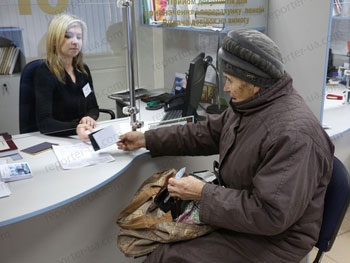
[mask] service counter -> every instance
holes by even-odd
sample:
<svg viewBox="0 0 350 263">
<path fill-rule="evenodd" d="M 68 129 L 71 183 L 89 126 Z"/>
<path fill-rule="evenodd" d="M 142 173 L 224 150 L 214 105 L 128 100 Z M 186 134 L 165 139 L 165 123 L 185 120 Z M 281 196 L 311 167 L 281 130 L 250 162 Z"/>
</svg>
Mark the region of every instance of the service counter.
<svg viewBox="0 0 350 263">
<path fill-rule="evenodd" d="M 168 168 L 180 168 L 186 166 L 187 171 L 207 169 L 211 169 L 213 160 L 218 156 L 202 157 L 164 157 L 152 158 L 146 149 L 130 152 L 123 152 L 115 146 L 111 146 L 105 149 L 114 157 L 115 161 L 77 169 L 65 170 L 61 168 L 53 151 L 49 150 L 36 155 L 31 155 L 20 152 L 24 161 L 28 162 L 34 174 L 33 178 L 9 183 L 12 194 L 8 197 L 0 199 L 0 262 L 13 263 L 56 263 L 60 262 L 69 263 L 140 262 L 144 259 L 125 258 L 116 246 L 117 240 L 118 228 L 115 222 L 118 214 L 130 201 L 137 189 L 145 179 L 160 170 Z M 20 150 L 44 141 L 61 144 L 72 144 L 80 142 L 77 138 L 60 138 L 43 135 L 39 133 L 34 133 L 14 136 L 15 142 Z M 106 121 L 97 125 L 118 125 L 131 122 L 128 117 L 111 121 Z M 158 120 L 163 113 L 155 111 L 148 114 L 148 120 L 153 121 Z"/>
</svg>

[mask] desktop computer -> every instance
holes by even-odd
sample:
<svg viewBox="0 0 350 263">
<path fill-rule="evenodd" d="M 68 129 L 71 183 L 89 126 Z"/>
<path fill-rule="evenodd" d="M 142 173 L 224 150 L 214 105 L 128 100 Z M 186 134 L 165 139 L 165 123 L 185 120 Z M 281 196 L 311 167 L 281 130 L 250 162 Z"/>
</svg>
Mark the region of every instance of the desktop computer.
<svg viewBox="0 0 350 263">
<path fill-rule="evenodd" d="M 189 66 L 189 70 L 187 74 L 187 82 L 185 92 L 177 95 L 165 102 L 164 109 L 166 113 L 161 121 L 189 116 L 194 116 L 195 123 L 198 119 L 197 109 L 202 96 L 204 83 L 208 64 L 205 59 L 205 54 L 206 53 L 202 52 L 192 59 Z"/>
</svg>

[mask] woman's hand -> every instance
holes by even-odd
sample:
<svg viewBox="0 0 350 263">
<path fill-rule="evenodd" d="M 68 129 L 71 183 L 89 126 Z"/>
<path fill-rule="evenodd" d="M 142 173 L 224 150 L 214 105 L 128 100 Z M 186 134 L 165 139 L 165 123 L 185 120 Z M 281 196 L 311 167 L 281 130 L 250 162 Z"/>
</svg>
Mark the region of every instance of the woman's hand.
<svg viewBox="0 0 350 263">
<path fill-rule="evenodd" d="M 85 124 L 78 124 L 77 129 L 76 127 L 76 132 L 80 140 L 86 142 L 90 141 L 88 134 L 94 131 L 93 127 L 90 126 Z"/>
<path fill-rule="evenodd" d="M 96 125 L 96 121 L 92 118 L 90 116 L 86 116 L 81 119 L 76 129 L 76 132 L 80 140 L 87 142 L 89 141 L 89 139 L 88 134 L 94 131 L 94 129 Z"/>
<path fill-rule="evenodd" d="M 144 133 L 136 131 L 131 131 L 133 132 L 124 133 L 126 134 L 120 136 L 120 140 L 117 143 L 118 148 L 125 151 L 130 151 L 138 149 L 146 146 L 146 143 Z"/>
<path fill-rule="evenodd" d="M 83 124 L 87 126 L 89 126 L 93 128 L 95 128 L 96 124 L 96 120 L 95 120 L 89 116 L 87 116 L 83 117 L 80 121 L 79 124 Z"/>
<path fill-rule="evenodd" d="M 192 176 L 185 176 L 187 177 L 183 177 L 180 179 L 170 178 L 168 182 L 168 186 L 167 187 L 170 195 L 174 197 L 177 197 L 183 200 L 200 200 L 201 198 L 203 188 L 205 184 L 204 182 Z"/>
</svg>

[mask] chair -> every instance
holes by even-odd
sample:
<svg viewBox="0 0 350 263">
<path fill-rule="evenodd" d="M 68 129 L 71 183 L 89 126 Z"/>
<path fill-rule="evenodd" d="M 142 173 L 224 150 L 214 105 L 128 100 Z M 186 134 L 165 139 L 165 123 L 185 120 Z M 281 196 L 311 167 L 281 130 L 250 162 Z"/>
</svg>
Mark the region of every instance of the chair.
<svg viewBox="0 0 350 263">
<path fill-rule="evenodd" d="M 313 263 L 321 262 L 324 253 L 329 251 L 332 247 L 337 235 L 342 222 L 347 211 L 349 206 L 350 197 L 349 174 L 343 163 L 336 157 L 334 157 L 332 177 L 327 188 L 325 199 L 323 218 L 321 229 L 319 234 L 319 238 L 315 246 L 319 249 Z"/>
<path fill-rule="evenodd" d="M 36 120 L 35 105 L 35 96 L 33 84 L 34 80 L 34 74 L 37 67 L 44 63 L 44 59 L 39 59 L 30 62 L 26 65 L 22 71 L 20 79 L 20 85 L 19 108 L 19 123 L 20 133 L 26 133 L 38 131 Z M 112 110 L 99 108 L 99 111 L 110 115 L 110 119 L 115 119 L 115 114 Z"/>
</svg>

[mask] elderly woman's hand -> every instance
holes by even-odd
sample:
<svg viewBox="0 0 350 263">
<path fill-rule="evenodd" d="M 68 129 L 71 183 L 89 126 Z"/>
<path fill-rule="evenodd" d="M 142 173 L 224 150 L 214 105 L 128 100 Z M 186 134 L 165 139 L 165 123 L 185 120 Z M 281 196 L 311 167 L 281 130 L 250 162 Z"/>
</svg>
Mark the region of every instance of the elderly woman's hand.
<svg viewBox="0 0 350 263">
<path fill-rule="evenodd" d="M 128 132 L 120 136 L 120 140 L 117 143 L 118 148 L 125 151 L 130 151 L 138 149 L 146 146 L 146 143 L 144 133 L 136 131 L 131 131 L 133 132 Z"/>
<path fill-rule="evenodd" d="M 200 200 L 201 198 L 203 188 L 205 184 L 204 182 L 192 176 L 185 176 L 187 177 L 183 177 L 180 179 L 170 178 L 168 182 L 168 187 L 167 187 L 170 195 L 174 197 L 177 197 L 183 200 Z"/>
</svg>

